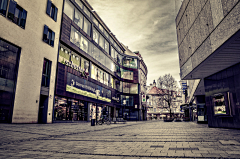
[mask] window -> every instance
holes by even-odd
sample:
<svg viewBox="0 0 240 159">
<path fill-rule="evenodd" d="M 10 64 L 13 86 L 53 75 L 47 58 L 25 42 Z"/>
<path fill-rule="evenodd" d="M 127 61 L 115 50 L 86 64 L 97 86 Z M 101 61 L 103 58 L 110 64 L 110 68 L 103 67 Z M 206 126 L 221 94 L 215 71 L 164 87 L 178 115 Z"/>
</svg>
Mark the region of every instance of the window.
<svg viewBox="0 0 240 159">
<path fill-rule="evenodd" d="M 83 15 L 77 10 L 75 10 L 74 21 L 82 30 L 83 27 Z"/>
<path fill-rule="evenodd" d="M 79 0 L 75 0 L 75 1 L 80 8 L 82 9 L 83 7 L 83 5 L 81 1 Z"/>
<path fill-rule="evenodd" d="M 48 0 L 47 4 L 47 8 L 46 13 L 55 21 L 57 21 L 57 16 L 58 8 L 50 1 L 52 0 Z"/>
<path fill-rule="evenodd" d="M 138 94 L 138 84 L 130 83 L 129 84 L 129 89 L 130 87 L 129 93 L 132 94 Z"/>
<path fill-rule="evenodd" d="M 96 25 L 97 27 L 99 23 L 98 22 L 95 17 L 91 18 L 93 19 L 93 21 Z"/>
<path fill-rule="evenodd" d="M 88 9 L 84 6 L 84 12 L 90 17 L 91 14 Z"/>
<path fill-rule="evenodd" d="M 101 24 L 99 24 L 99 28 L 103 33 L 103 28 Z"/>
<path fill-rule="evenodd" d="M 69 0 L 65 0 L 64 11 L 65 14 L 72 20 L 73 20 L 74 11 L 74 7 L 70 1 Z"/>
<path fill-rule="evenodd" d="M 121 68 L 121 78 L 131 80 L 133 80 L 133 71 L 127 70 Z"/>
<path fill-rule="evenodd" d="M 90 36 L 91 28 L 91 24 L 85 17 L 84 19 L 84 24 L 83 31 L 86 33 Z"/>
<path fill-rule="evenodd" d="M 81 57 L 81 68 L 85 70 L 85 72 L 87 72 L 88 74 L 89 70 L 89 61 Z"/>
<path fill-rule="evenodd" d="M 70 52 L 66 47 L 62 46 L 61 45 L 59 53 L 59 57 L 58 61 L 64 64 L 66 60 L 68 62 L 70 58 Z"/>
<path fill-rule="evenodd" d="M 98 45 L 99 37 L 99 33 L 94 27 L 93 32 L 93 39 Z"/>
<path fill-rule="evenodd" d="M 107 53 L 109 54 L 109 44 L 105 39 L 105 48 L 104 48 Z"/>
<path fill-rule="evenodd" d="M 15 1 L 11 0 L 10 1 L 8 13 L 8 16 L 7 16 L 12 22 L 25 29 L 26 19 L 27 15 L 27 11 L 23 9 L 23 8 L 18 5 L 17 4 Z"/>
<path fill-rule="evenodd" d="M 124 105 L 124 99 L 126 102 L 125 106 L 133 106 L 134 105 L 133 102 L 133 96 L 129 96 L 121 95 L 121 104 Z"/>
<path fill-rule="evenodd" d="M 47 60 L 48 59 L 44 59 L 43 67 L 42 80 L 42 86 L 49 87 L 50 79 L 51 65 L 51 61 Z"/>
<path fill-rule="evenodd" d="M 90 55 L 91 51 L 90 42 L 79 32 L 72 26 L 71 28 L 71 32 L 70 41 L 80 48 L 81 49 L 87 53 L 89 53 Z"/>
<path fill-rule="evenodd" d="M 55 34 L 52 30 L 48 28 L 49 27 L 45 25 L 44 27 L 43 40 L 45 42 L 51 46 L 54 47 L 54 44 Z"/>
<path fill-rule="evenodd" d="M 8 0 L 0 0 L 0 13 L 4 15 L 5 16 L 6 16 L 7 6 Z"/>
<path fill-rule="evenodd" d="M 111 45 L 111 57 L 114 58 L 115 58 L 115 51 L 113 47 Z"/>
<path fill-rule="evenodd" d="M 137 59 L 133 58 L 125 57 L 123 59 L 123 66 L 125 67 L 137 69 Z"/>
<path fill-rule="evenodd" d="M 80 66 L 80 60 L 81 60 L 79 56 L 77 56 L 79 55 L 73 52 L 71 52 L 71 60 L 74 65 L 79 66 Z"/>
<path fill-rule="evenodd" d="M 102 35 L 100 34 L 99 42 L 99 46 L 104 49 L 104 39 Z"/>
</svg>

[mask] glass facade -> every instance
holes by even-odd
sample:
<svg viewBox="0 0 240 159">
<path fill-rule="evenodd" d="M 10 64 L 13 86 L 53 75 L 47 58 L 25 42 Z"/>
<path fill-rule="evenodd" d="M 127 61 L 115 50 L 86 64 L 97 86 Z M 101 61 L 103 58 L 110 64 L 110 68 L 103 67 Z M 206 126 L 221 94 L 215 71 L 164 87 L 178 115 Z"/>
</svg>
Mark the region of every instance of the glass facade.
<svg viewBox="0 0 240 159">
<path fill-rule="evenodd" d="M 103 23 L 102 24 L 96 16 L 89 11 L 84 2 L 75 0 L 75 1 L 66 0 L 65 2 L 64 13 L 73 21 L 70 25 L 68 21 L 64 16 L 65 21 L 70 29 L 64 28 L 65 30 L 61 32 L 67 35 L 70 30 L 70 44 L 67 39 L 62 39 L 63 43 L 61 45 L 59 53 L 59 62 L 72 68 L 74 71 L 60 65 L 63 70 L 65 69 L 65 77 L 67 72 L 67 83 L 66 89 L 62 84 L 64 83 L 58 84 L 61 89 L 59 97 L 64 98 L 67 103 L 64 120 L 78 120 L 79 115 L 73 115 L 74 111 L 69 107 L 70 101 L 74 108 L 79 105 L 80 99 L 88 103 L 88 115 L 93 116 L 91 112 L 91 108 L 94 108 L 94 112 L 98 112 L 94 119 L 100 119 L 104 111 L 107 110 L 109 114 L 119 113 L 115 116 L 123 117 L 123 100 L 126 101 L 125 106 L 132 108 L 128 108 L 128 119 L 133 118 L 134 115 L 137 120 L 138 118 L 138 111 L 130 109 L 138 109 L 139 100 L 133 98 L 138 98 L 139 89 L 138 78 L 134 78 L 134 74 L 138 75 L 138 57 L 126 57 L 129 56 L 124 54 L 120 44 L 112 34 L 108 32 L 109 30 Z M 74 70 L 89 72 L 89 76 L 82 78 Z M 77 51 L 76 46 L 86 54 Z M 100 97 L 95 96 L 99 89 Z M 86 35 L 92 35 L 92 41 Z M 135 83 L 127 82 L 123 80 L 131 80 Z M 61 91 L 67 95 L 67 97 L 62 96 Z M 109 106 L 105 107 L 106 105 L 102 102 L 108 102 Z M 68 47 L 64 46 L 64 42 Z M 125 93 L 124 96 L 120 94 Z M 82 96 L 86 97 L 88 98 L 82 98 Z M 78 112 L 76 108 L 76 114 Z M 89 116 L 86 118 L 90 119 Z M 85 35 L 82 31 L 86 33 Z"/>
</svg>

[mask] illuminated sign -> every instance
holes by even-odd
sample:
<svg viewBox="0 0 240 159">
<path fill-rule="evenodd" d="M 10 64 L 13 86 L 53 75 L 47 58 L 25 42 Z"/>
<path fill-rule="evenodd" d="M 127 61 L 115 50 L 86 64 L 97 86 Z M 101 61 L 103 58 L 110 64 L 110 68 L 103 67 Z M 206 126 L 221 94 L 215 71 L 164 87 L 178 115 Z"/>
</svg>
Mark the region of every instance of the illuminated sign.
<svg viewBox="0 0 240 159">
<path fill-rule="evenodd" d="M 67 73 L 67 78 L 66 91 L 69 92 L 81 95 L 92 98 L 107 102 L 111 103 L 111 91 L 93 83 L 84 79 L 74 75 L 70 73 Z M 99 92 L 99 96 L 97 96 L 97 92 Z"/>
</svg>

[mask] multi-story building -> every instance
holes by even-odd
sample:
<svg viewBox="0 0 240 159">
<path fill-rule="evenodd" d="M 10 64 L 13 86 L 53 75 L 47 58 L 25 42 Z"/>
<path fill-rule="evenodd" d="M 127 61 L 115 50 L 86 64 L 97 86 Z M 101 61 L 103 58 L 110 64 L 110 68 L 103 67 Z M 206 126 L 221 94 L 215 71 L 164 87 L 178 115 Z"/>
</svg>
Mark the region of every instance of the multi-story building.
<svg viewBox="0 0 240 159">
<path fill-rule="evenodd" d="M 111 118 L 124 118 L 128 120 L 142 120 L 141 110 L 142 108 L 140 100 L 140 79 L 139 81 L 140 58 L 134 54 L 127 54 L 125 49 L 107 26 L 101 19 L 96 12 L 87 1 L 73 0 L 65 0 L 62 20 L 60 42 L 60 47 L 58 61 L 58 65 L 56 81 L 55 103 L 54 112 L 54 120 L 82 120 L 89 121 L 92 117 L 95 118 L 95 111 L 98 120 L 101 114 L 109 116 Z"/>
<path fill-rule="evenodd" d="M 27 0 L 0 0 L 0 53 L 1 58 L 0 63 L 1 69 L 0 74 L 1 78 L 0 105 L 0 118 L 1 122 L 23 123 L 49 123 L 57 121 L 77 121 L 81 120 L 88 121 L 92 118 L 99 119 L 101 115 L 105 115 L 111 118 L 119 118 L 126 117 L 127 120 L 143 120 L 141 97 L 140 78 L 141 58 L 135 54 L 131 55 L 125 54 L 126 50 L 86 0 L 66 0 L 62 1 L 52 0 L 33 1 Z M 147 69 L 145 65 L 145 73 Z"/>
<path fill-rule="evenodd" d="M 57 55 L 59 43 L 59 38 L 63 1 L 55 0 L 50 1 L 46 0 L 41 1 L 23 0 L 0 0 L 0 80 L 0 122 L 25 123 L 35 123 L 39 122 L 48 123 L 52 123 L 52 117 L 54 97 L 55 80 L 57 61 Z"/>
<path fill-rule="evenodd" d="M 171 113 L 175 115 L 173 116 L 180 117 L 181 117 L 182 113 L 180 110 L 180 106 L 182 102 L 182 98 L 180 90 L 170 91 L 165 89 L 161 89 L 156 86 L 156 84 L 155 80 L 152 82 L 154 83 L 147 87 L 149 87 L 147 93 L 148 98 L 147 103 L 148 107 L 147 108 L 147 118 L 148 120 L 155 119 L 160 120 L 158 119 L 163 119 L 163 117 L 170 117 L 170 110 L 171 108 Z M 168 93 L 170 92 L 172 100 L 171 103 L 170 109 L 169 108 L 168 103 L 164 100 L 162 100 L 163 96 L 170 94 Z"/>
<path fill-rule="evenodd" d="M 202 112 L 206 112 L 209 127 L 217 127 L 240 128 L 240 118 L 239 114 L 240 110 L 240 87 L 239 83 L 240 77 L 240 58 L 239 53 L 240 21 L 239 14 L 240 5 L 240 1 L 234 0 L 229 1 L 223 0 L 222 1 L 216 0 L 204 0 L 200 1 L 190 0 L 184 0 L 176 18 L 176 23 L 178 43 L 180 69 L 181 79 L 183 80 L 202 79 L 195 91 L 197 96 L 196 100 L 196 104 L 202 104 Z M 206 110 L 204 110 L 204 103 L 206 103 Z M 203 95 L 202 92 L 206 92 Z M 201 120 L 205 120 L 202 117 Z"/>
</svg>

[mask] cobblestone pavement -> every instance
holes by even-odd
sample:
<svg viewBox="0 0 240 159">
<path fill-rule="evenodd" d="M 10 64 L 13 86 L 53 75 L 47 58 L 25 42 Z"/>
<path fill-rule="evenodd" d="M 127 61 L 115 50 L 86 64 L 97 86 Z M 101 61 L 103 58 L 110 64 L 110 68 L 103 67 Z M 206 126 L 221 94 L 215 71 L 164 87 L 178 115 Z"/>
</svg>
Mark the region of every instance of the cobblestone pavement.
<svg viewBox="0 0 240 159">
<path fill-rule="evenodd" d="M 49 158 L 78 158 L 103 159 L 107 158 L 120 159 L 126 159 L 131 158 L 135 159 L 142 158 L 146 159 L 153 158 L 240 158 L 240 130 L 216 128 L 208 128 L 208 126 L 204 124 L 198 124 L 195 122 L 174 122 L 152 121 L 143 121 L 141 122 L 128 122 L 125 124 L 117 124 L 90 126 L 90 123 L 65 123 L 43 124 L 0 124 L 0 158 Z"/>
</svg>

